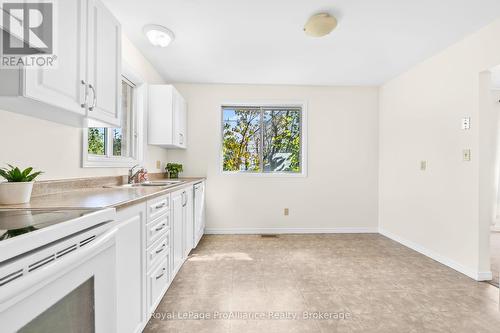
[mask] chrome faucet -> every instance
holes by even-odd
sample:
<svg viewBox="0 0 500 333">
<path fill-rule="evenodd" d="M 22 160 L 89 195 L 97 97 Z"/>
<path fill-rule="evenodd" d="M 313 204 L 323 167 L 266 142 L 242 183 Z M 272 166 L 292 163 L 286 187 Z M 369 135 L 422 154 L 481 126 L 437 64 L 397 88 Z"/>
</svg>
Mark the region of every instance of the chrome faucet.
<svg viewBox="0 0 500 333">
<path fill-rule="evenodd" d="M 142 167 L 138 164 L 135 165 L 129 169 L 128 174 L 128 184 L 133 184 L 134 182 L 134 180 L 139 173 L 143 172 L 144 168 Z M 135 173 L 134 170 L 136 167 L 141 167 Z"/>
</svg>

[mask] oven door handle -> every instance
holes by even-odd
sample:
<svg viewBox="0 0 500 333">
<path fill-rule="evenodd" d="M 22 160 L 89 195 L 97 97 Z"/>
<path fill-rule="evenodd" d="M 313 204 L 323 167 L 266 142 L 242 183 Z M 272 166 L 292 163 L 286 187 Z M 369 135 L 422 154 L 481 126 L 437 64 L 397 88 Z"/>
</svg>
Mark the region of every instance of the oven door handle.
<svg viewBox="0 0 500 333">
<path fill-rule="evenodd" d="M 93 241 L 89 243 L 70 254 L 55 260 L 53 263 L 46 265 L 15 280 L 0 288 L 0 312 L 22 299 L 35 292 L 47 284 L 52 282 L 81 264 L 82 262 L 86 261 L 115 244 L 115 238 L 118 228 L 112 228 L 99 236 Z"/>
</svg>

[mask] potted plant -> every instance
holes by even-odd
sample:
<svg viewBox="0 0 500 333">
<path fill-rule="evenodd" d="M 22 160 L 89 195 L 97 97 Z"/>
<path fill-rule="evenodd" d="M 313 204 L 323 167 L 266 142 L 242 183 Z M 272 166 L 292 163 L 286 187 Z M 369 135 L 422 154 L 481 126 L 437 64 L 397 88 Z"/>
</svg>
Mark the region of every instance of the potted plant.
<svg viewBox="0 0 500 333">
<path fill-rule="evenodd" d="M 23 170 L 8 164 L 9 168 L 0 168 L 0 176 L 4 178 L 7 182 L 0 182 L 0 204 L 17 204 L 28 203 L 30 200 L 33 187 L 34 179 L 42 173 L 41 171 L 33 172 L 32 166 Z"/>
<path fill-rule="evenodd" d="M 177 178 L 179 177 L 179 173 L 183 171 L 183 166 L 182 164 L 172 163 L 167 163 L 165 169 L 167 172 L 168 179 L 169 178 Z"/>
</svg>

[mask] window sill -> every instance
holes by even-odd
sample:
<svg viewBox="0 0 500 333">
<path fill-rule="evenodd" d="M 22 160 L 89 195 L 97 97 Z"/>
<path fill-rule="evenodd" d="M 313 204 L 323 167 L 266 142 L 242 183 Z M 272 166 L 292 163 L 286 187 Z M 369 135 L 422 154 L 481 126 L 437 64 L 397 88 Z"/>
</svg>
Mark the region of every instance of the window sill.
<svg viewBox="0 0 500 333">
<path fill-rule="evenodd" d="M 92 156 L 88 156 L 88 159 L 83 161 L 83 167 L 86 168 L 129 168 L 140 163 L 137 160 L 129 158 L 120 158 L 106 157 Z"/>
<path fill-rule="evenodd" d="M 250 177 L 274 178 L 304 178 L 308 177 L 306 172 L 298 173 L 263 173 L 241 172 L 231 172 L 223 171 L 220 173 L 224 176 Z"/>
</svg>

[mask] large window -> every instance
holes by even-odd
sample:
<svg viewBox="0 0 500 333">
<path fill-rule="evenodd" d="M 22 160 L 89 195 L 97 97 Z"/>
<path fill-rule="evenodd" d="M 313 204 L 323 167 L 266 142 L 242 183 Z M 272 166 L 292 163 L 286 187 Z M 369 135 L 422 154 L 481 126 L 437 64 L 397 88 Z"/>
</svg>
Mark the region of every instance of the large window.
<svg viewBox="0 0 500 333">
<path fill-rule="evenodd" d="M 112 167 L 128 167 L 140 162 L 141 156 L 141 126 L 142 104 L 137 99 L 143 99 L 142 86 L 143 82 L 132 74 L 122 76 L 121 91 L 122 98 L 121 113 L 121 128 L 90 127 L 84 130 L 84 166 L 89 167 L 99 167 L 103 166 Z"/>
<path fill-rule="evenodd" d="M 303 138 L 304 111 L 302 106 L 234 106 L 228 105 L 222 107 L 222 171 L 228 173 L 280 174 L 305 174 Z"/>
</svg>

